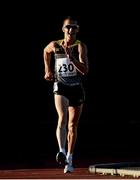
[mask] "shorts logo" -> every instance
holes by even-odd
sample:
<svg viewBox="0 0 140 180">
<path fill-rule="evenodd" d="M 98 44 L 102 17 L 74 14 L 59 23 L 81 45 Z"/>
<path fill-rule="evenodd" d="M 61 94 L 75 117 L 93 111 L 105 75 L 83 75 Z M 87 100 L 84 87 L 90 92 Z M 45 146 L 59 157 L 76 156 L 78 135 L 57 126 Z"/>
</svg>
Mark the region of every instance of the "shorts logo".
<svg viewBox="0 0 140 180">
<path fill-rule="evenodd" d="M 53 92 L 58 91 L 58 84 L 59 83 L 55 82 L 54 81 Z"/>
</svg>

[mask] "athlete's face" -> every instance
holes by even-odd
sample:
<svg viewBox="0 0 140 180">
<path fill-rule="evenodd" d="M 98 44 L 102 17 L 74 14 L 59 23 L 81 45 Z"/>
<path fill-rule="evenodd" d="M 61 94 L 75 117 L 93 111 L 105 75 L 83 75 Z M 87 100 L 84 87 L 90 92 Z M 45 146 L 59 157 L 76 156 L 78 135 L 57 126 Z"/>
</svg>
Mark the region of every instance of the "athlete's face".
<svg viewBox="0 0 140 180">
<path fill-rule="evenodd" d="M 63 26 L 63 28 L 62 29 L 66 36 L 69 36 L 76 35 L 77 31 L 78 33 L 79 27 L 80 26 L 78 26 L 76 21 L 69 20 L 65 20 Z"/>
</svg>

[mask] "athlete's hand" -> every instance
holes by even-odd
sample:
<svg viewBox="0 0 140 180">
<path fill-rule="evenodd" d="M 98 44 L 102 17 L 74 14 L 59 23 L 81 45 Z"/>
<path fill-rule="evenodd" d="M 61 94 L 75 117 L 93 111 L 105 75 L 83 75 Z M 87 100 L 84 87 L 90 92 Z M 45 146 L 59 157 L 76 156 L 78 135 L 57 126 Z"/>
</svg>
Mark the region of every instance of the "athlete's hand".
<svg viewBox="0 0 140 180">
<path fill-rule="evenodd" d="M 49 81 L 53 81 L 54 79 L 53 73 L 50 71 L 48 72 L 46 72 L 44 76 L 45 79 Z"/>
</svg>

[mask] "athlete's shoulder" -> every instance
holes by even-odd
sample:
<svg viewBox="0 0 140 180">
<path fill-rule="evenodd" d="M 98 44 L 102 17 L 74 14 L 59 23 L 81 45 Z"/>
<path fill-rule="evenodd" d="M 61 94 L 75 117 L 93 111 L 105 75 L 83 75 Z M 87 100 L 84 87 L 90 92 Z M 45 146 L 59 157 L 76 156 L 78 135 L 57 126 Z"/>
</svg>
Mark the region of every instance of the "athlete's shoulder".
<svg viewBox="0 0 140 180">
<path fill-rule="evenodd" d="M 77 40 L 77 43 L 78 47 L 85 48 L 87 48 L 87 46 L 83 41 L 79 40 Z"/>
<path fill-rule="evenodd" d="M 44 49 L 45 52 L 50 53 L 54 51 L 56 45 L 56 41 L 55 40 L 50 42 L 49 42 Z"/>
<path fill-rule="evenodd" d="M 82 41 L 80 41 L 79 45 L 83 47 L 87 47 L 86 43 Z"/>
<path fill-rule="evenodd" d="M 44 49 L 45 49 L 49 47 L 50 49 L 50 47 L 54 47 L 56 43 L 56 41 L 52 41 L 50 42 L 46 45 Z"/>
<path fill-rule="evenodd" d="M 56 45 L 62 45 L 63 39 L 60 39 L 55 41 Z"/>
<path fill-rule="evenodd" d="M 79 40 L 76 40 L 74 44 L 75 45 L 86 46 L 86 45 L 83 41 Z"/>
<path fill-rule="evenodd" d="M 77 39 L 74 44 L 80 44 L 81 42 L 82 41 Z"/>
</svg>

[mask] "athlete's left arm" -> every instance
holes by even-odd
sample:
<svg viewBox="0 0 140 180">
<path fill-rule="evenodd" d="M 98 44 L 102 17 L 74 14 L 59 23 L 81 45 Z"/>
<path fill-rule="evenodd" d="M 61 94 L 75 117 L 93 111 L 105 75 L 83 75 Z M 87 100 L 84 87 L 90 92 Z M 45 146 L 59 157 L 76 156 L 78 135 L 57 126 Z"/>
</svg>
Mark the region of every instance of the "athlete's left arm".
<svg viewBox="0 0 140 180">
<path fill-rule="evenodd" d="M 79 43 L 78 46 L 79 57 L 79 61 L 75 59 L 72 59 L 72 61 L 76 68 L 81 74 L 86 75 L 88 73 L 89 69 L 88 63 L 87 50 L 87 46 L 83 43 Z"/>
</svg>

